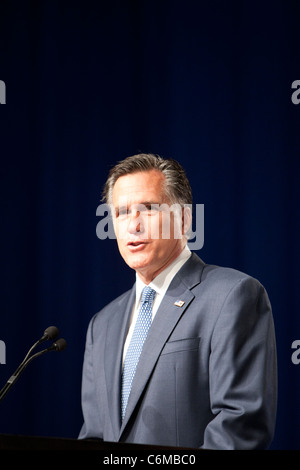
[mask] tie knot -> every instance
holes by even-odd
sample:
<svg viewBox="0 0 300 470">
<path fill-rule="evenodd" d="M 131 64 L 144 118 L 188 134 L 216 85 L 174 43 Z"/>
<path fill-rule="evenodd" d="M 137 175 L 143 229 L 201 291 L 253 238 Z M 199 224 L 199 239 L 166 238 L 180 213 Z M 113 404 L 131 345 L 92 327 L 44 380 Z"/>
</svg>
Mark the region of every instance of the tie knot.
<svg viewBox="0 0 300 470">
<path fill-rule="evenodd" d="M 142 292 L 141 302 L 152 302 L 155 296 L 156 292 L 155 290 L 148 286 L 144 287 L 144 288 Z"/>
</svg>

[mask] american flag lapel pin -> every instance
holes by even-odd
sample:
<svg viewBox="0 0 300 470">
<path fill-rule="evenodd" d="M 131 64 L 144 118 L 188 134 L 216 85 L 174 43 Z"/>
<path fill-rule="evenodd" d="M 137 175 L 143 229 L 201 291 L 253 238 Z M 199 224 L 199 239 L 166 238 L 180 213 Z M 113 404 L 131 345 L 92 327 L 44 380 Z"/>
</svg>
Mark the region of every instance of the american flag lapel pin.
<svg viewBox="0 0 300 470">
<path fill-rule="evenodd" d="M 185 303 L 185 302 L 181 300 L 178 300 L 174 302 L 174 305 L 180 307 L 182 307 Z"/>
</svg>

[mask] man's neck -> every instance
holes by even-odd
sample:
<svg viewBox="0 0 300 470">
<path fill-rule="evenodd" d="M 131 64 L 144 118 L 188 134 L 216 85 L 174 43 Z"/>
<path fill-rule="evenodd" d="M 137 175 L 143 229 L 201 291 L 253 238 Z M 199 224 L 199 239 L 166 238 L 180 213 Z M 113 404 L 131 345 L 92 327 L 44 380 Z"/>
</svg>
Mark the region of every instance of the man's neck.
<svg viewBox="0 0 300 470">
<path fill-rule="evenodd" d="M 183 246 L 181 250 L 174 254 L 173 252 L 173 255 L 162 267 L 154 272 L 146 271 L 140 272 L 142 271 L 136 271 L 136 272 L 138 276 L 144 284 L 148 285 L 149 284 L 162 273 L 164 272 L 179 259 L 184 252 L 185 252 L 189 253 L 188 257 L 190 254 L 190 251 L 186 244 L 185 246 Z"/>
</svg>

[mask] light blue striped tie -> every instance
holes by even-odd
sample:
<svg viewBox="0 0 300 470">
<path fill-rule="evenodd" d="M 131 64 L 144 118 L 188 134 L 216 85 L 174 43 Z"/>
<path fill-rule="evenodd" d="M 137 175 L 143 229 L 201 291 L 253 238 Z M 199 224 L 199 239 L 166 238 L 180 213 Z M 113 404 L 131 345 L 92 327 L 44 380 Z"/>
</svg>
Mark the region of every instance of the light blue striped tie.
<svg viewBox="0 0 300 470">
<path fill-rule="evenodd" d="M 123 369 L 122 380 L 121 408 L 122 420 L 124 419 L 127 404 L 130 393 L 133 380 L 140 355 L 152 321 L 152 306 L 156 291 L 148 286 L 143 288 L 141 302 L 136 323 L 130 343 L 125 357 Z"/>
</svg>

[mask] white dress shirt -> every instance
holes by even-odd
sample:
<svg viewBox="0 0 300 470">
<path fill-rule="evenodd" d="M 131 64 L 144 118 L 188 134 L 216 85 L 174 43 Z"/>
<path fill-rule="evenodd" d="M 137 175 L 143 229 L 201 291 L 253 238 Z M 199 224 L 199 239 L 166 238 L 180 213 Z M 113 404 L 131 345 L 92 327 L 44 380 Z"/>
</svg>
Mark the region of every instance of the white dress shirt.
<svg viewBox="0 0 300 470">
<path fill-rule="evenodd" d="M 152 322 L 156 314 L 160 304 L 171 282 L 175 275 L 189 258 L 191 256 L 191 252 L 186 244 L 185 247 L 178 257 L 168 266 L 161 273 L 157 275 L 149 285 L 152 288 L 156 291 L 155 297 L 152 310 Z M 123 362 L 133 333 L 138 314 L 141 297 L 142 289 L 146 286 L 136 273 L 136 299 L 130 321 L 130 325 L 124 346 L 123 355 Z"/>
</svg>

